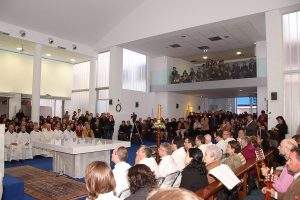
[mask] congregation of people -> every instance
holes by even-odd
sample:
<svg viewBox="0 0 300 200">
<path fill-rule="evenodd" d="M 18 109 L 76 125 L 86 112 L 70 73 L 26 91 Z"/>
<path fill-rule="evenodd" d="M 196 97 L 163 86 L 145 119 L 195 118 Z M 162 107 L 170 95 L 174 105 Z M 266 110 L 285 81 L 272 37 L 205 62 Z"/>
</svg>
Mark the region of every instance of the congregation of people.
<svg viewBox="0 0 300 200">
<path fill-rule="evenodd" d="M 296 135 L 292 138 L 285 139 L 288 128 L 282 116 L 276 118 L 278 125 L 268 132 L 266 127 L 268 120 L 267 116 L 264 111 L 257 118 L 246 113 L 236 118 L 241 118 L 240 124 L 236 134 L 234 134 L 234 127 L 230 122 L 240 121 L 233 117 L 232 121 L 227 119 L 218 126 L 215 131 L 209 128 L 206 130 L 200 128 L 199 132 L 193 128 L 184 132 L 174 131 L 174 136 L 169 142 L 161 143 L 155 154 L 149 146 L 141 145 L 136 152 L 135 164 L 131 167 L 126 161 L 128 153 L 126 147 L 120 147 L 114 150 L 112 156 L 112 161 L 116 164 L 111 171 L 110 178 L 114 180 L 114 185 L 110 190 L 105 193 L 98 192 L 93 198 L 91 195 L 90 199 L 103 199 L 107 195 L 115 199 L 152 199 L 147 196 L 153 192 L 157 192 L 157 189 L 176 188 L 184 189 L 189 191 L 196 192 L 217 180 L 222 181 L 222 176 L 227 178 L 238 179 L 236 174 L 237 170 L 248 162 L 255 161 L 260 153 L 264 151 L 274 150 L 275 158 L 273 165 L 277 167 L 277 178 L 273 184 L 274 188 L 270 191 L 272 196 L 277 199 L 294 199 L 300 195 L 299 191 L 300 155 L 299 142 L 300 144 L 300 135 Z M 245 199 L 264 199 L 264 193 L 270 189 L 263 187 L 259 194 L 252 195 L 251 191 L 258 188 L 256 171 L 251 171 L 252 176 L 249 179 L 250 192 Z M 218 199 L 238 199 L 234 191 L 237 187 L 230 188 L 219 191 L 218 195 Z M 266 177 L 270 171 L 270 167 L 262 166 L 261 174 Z M 220 112 L 222 116 L 233 116 L 236 114 Z M 188 121 L 192 118 L 197 120 L 202 116 L 194 114 Z M 99 165 L 105 165 L 105 168 L 110 169 L 106 163 L 98 162 Z M 217 171 L 221 177 L 217 177 L 211 174 Z M 159 160 L 157 160 L 155 155 L 158 155 Z M 167 131 L 162 134 L 169 134 Z M 95 162 L 90 165 L 96 165 Z M 99 182 L 99 185 L 105 186 Z"/>
<path fill-rule="evenodd" d="M 170 84 L 186 83 L 197 82 L 217 80 L 236 79 L 247 78 L 251 78 L 256 77 L 256 60 L 252 59 L 245 61 L 229 63 L 224 63 L 224 60 L 219 60 L 217 61 L 209 59 L 206 63 L 202 64 L 202 66 L 198 66 L 196 71 L 194 68 L 190 68 L 190 73 L 185 69 L 181 75 L 177 70 L 176 67 L 172 67 L 172 70 L 170 76 Z"/>
<path fill-rule="evenodd" d="M 165 125 L 160 136 L 163 142 L 155 149 L 145 145 L 140 145 L 136 152 L 135 162 L 132 167 L 128 162 L 128 149 L 124 147 L 119 147 L 112 151 L 111 159 L 114 164 L 111 170 L 110 164 L 102 161 L 96 161 L 90 164 L 86 170 L 85 180 L 89 200 L 121 199 L 134 200 L 151 199 L 156 193 L 166 192 L 171 188 L 179 188 L 180 192 L 186 192 L 190 195 L 195 195 L 187 191 L 195 192 L 217 180 L 222 182 L 222 178 L 214 176 L 211 172 L 226 171 L 226 176 L 230 176 L 234 179 L 238 179 L 236 175 L 237 170 L 248 162 L 256 159 L 259 152 L 264 151 L 274 150 L 276 157 L 274 165 L 280 166 L 276 172 L 278 174 L 271 190 L 272 197 L 279 199 L 291 199 L 299 195 L 300 152 L 299 147 L 300 135 L 296 135 L 292 138 L 286 139 L 288 128 L 283 117 L 279 115 L 276 119 L 278 123 L 274 128 L 268 131 L 268 116 L 263 110 L 259 116 L 245 113 L 239 115 L 229 112 L 219 111 L 215 112 L 192 113 L 185 118 L 175 119 L 161 119 Z M 94 116 L 88 112 L 84 114 L 79 110 L 70 117 L 67 111 L 62 118 L 54 117 L 40 118 L 40 124 L 30 122 L 26 116 L 20 111 L 12 121 L 2 117 L 0 120 L 8 126 L 5 135 L 5 157 L 6 161 L 29 159 L 39 155 L 51 157 L 51 152 L 46 150 L 32 147 L 32 142 L 46 142 L 53 139 L 74 140 L 78 138 L 91 138 L 96 137 L 110 139 L 114 130 L 114 118 L 108 113 Z M 119 128 L 118 135 L 119 139 L 130 140 L 134 133 L 140 134 L 142 140 L 155 138 L 156 134 L 154 124 L 158 119 L 148 118 L 144 120 L 141 118 L 133 122 L 122 122 Z M 234 192 L 227 192 L 236 189 L 234 187 L 220 191 L 219 199 L 225 199 L 234 198 Z M 259 195 L 252 197 L 250 192 L 247 198 L 257 199 L 260 194 L 262 200 L 268 188 L 263 188 Z M 267 176 L 271 168 L 264 165 L 261 170 L 263 176 Z M 253 176 L 250 180 L 249 185 L 257 185 L 255 181 L 255 171 Z"/>
</svg>

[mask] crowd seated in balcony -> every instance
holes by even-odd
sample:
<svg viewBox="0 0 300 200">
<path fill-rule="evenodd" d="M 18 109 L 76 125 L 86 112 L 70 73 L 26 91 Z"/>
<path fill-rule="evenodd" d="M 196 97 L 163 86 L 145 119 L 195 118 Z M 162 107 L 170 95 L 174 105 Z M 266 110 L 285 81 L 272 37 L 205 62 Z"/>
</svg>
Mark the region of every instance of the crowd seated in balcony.
<svg viewBox="0 0 300 200">
<path fill-rule="evenodd" d="M 172 71 L 170 77 L 170 83 L 173 84 L 184 83 L 199 82 L 206 81 L 221 80 L 232 79 L 251 78 L 256 77 L 256 63 L 255 59 L 246 60 L 237 62 L 225 63 L 224 60 L 215 61 L 213 60 L 209 60 L 201 66 L 196 67 L 196 72 L 194 68 L 190 68 L 190 71 L 184 70 L 182 74 L 180 75 L 176 68 L 177 67 L 172 67 Z"/>
</svg>

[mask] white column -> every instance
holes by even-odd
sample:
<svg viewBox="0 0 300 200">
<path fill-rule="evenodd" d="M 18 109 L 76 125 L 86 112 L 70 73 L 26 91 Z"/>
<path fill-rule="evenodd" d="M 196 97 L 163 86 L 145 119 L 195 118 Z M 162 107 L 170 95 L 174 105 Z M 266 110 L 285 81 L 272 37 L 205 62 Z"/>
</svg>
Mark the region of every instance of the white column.
<svg viewBox="0 0 300 200">
<path fill-rule="evenodd" d="M 41 57 L 42 45 L 40 44 L 36 44 L 35 49 L 34 55 L 33 70 L 32 92 L 32 101 L 31 118 L 33 122 L 39 122 L 40 108 L 40 92 L 41 74 Z"/>
<path fill-rule="evenodd" d="M 94 59 L 90 61 L 90 66 L 89 83 L 89 112 L 95 114 L 96 110 L 96 89 L 95 91 L 96 85 L 96 75 L 97 63 L 97 59 Z"/>
<path fill-rule="evenodd" d="M 15 94 L 14 96 L 9 98 L 9 119 L 12 119 L 21 108 L 21 94 Z"/>
<path fill-rule="evenodd" d="M 129 114 L 124 111 L 128 109 L 126 102 L 126 100 L 128 104 L 128 99 L 124 99 L 124 97 L 122 97 L 122 83 L 123 61 L 123 52 L 122 48 L 115 46 L 110 49 L 110 60 L 109 81 L 109 98 L 113 100 L 113 105 L 109 105 L 109 112 L 114 116 L 115 122 L 115 131 L 112 139 L 116 139 L 117 134 L 119 125 L 120 125 L 122 120 L 127 119 L 129 119 Z M 116 107 L 117 103 L 121 104 L 122 108 L 121 112 L 116 112 L 115 106 Z M 120 100 L 118 103 L 118 98 Z"/>
<path fill-rule="evenodd" d="M 282 24 L 282 16 L 279 10 L 273 10 L 266 13 L 266 36 L 267 58 L 267 69 L 268 103 L 268 110 L 269 116 L 268 127 L 269 129 L 275 126 L 276 122 L 275 118 L 280 115 L 284 115 L 284 92 L 283 61 L 283 57 Z M 277 92 L 277 100 L 271 100 L 271 92 Z"/>
<path fill-rule="evenodd" d="M 257 67 L 257 77 L 266 77 L 267 75 L 267 52 L 266 41 L 258 41 L 257 43 L 256 41 L 255 51 Z M 260 86 L 262 87 L 257 87 L 257 110 L 258 116 L 262 110 L 265 110 L 267 113 L 267 101 L 268 95 L 267 86 Z"/>
</svg>

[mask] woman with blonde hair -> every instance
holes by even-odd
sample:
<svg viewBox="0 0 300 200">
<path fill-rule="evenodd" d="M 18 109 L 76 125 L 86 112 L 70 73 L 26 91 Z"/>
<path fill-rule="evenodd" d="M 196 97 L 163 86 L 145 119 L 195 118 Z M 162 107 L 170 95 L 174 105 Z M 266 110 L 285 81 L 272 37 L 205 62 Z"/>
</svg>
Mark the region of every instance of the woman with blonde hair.
<svg viewBox="0 0 300 200">
<path fill-rule="evenodd" d="M 196 195 L 196 194 L 190 191 L 184 189 L 176 188 L 170 188 L 166 189 L 159 189 L 152 192 L 148 195 L 147 200 L 185 200 L 201 200 L 201 198 L 197 196 Z"/>
<path fill-rule="evenodd" d="M 86 188 L 88 192 L 88 196 L 87 200 L 118 200 L 120 199 L 115 196 L 114 197 L 114 192 L 116 185 L 116 183 L 113 174 L 111 170 L 105 162 L 99 161 L 95 161 L 91 163 L 90 163 L 86 169 L 85 174 L 85 178 Z"/>
</svg>

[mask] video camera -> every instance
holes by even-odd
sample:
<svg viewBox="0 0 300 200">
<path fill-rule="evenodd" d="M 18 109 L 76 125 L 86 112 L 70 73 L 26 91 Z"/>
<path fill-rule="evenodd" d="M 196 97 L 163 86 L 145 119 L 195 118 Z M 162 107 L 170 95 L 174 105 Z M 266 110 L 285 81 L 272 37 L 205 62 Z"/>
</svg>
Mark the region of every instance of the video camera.
<svg viewBox="0 0 300 200">
<path fill-rule="evenodd" d="M 131 118 L 133 122 L 136 122 L 137 118 L 137 116 L 134 112 L 131 114 Z"/>
</svg>

